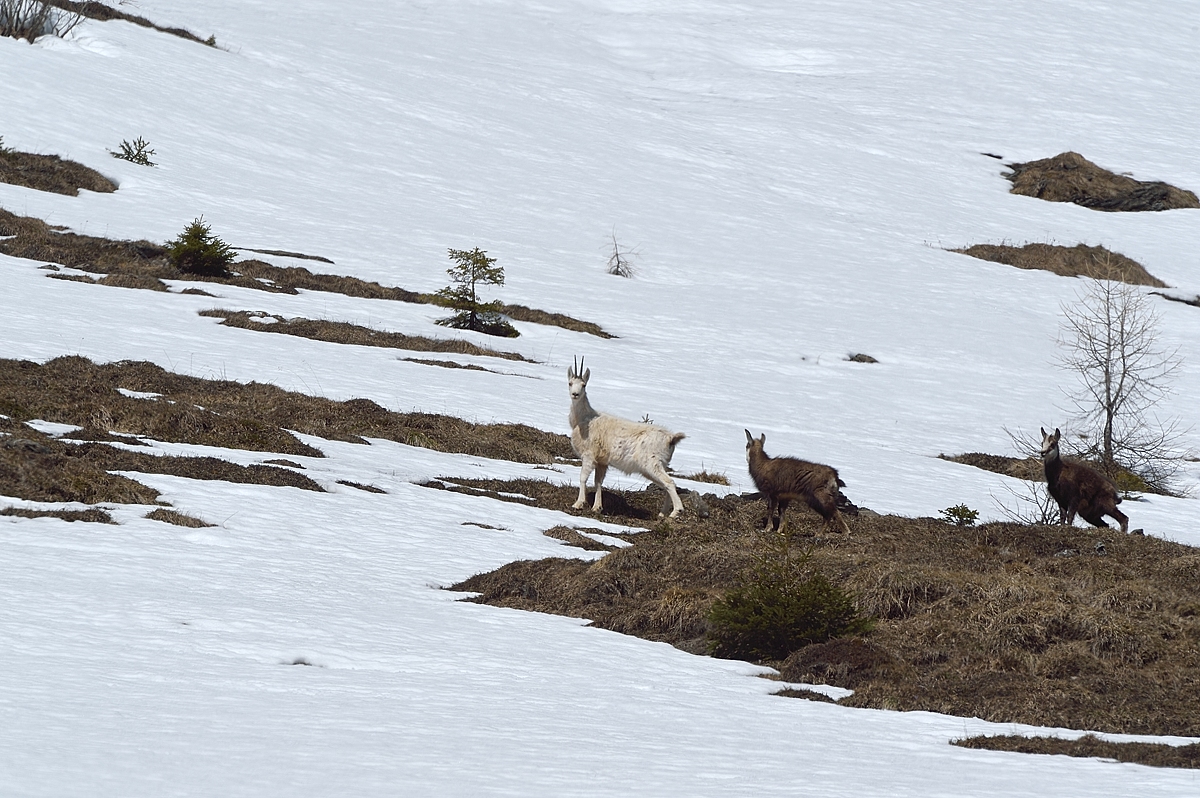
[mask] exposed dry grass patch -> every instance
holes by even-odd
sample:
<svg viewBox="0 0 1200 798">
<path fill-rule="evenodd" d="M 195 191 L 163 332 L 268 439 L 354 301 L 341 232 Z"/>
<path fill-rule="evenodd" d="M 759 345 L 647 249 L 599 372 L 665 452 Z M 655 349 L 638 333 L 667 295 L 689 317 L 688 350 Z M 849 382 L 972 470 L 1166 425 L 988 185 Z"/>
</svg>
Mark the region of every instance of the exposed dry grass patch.
<svg viewBox="0 0 1200 798">
<path fill-rule="evenodd" d="M 1172 209 L 1200 207 L 1200 201 L 1194 192 L 1180 189 L 1160 181 L 1143 182 L 1124 175 L 1119 175 L 1100 167 L 1074 152 L 1065 152 L 1051 158 L 1022 163 L 1006 164 L 1011 171 L 1004 175 L 1013 185 L 1010 192 L 1057 202 L 1070 202 L 1100 211 L 1160 211 Z"/>
<path fill-rule="evenodd" d="M 314 273 L 303 267 L 280 267 L 253 258 L 232 264 L 230 275 L 222 277 L 204 276 L 185 273 L 169 263 L 165 246 L 146 241 L 118 241 L 68 232 L 31 217 L 20 217 L 0 207 L 0 253 L 15 257 L 55 263 L 93 273 L 110 275 L 99 282 L 111 285 L 158 290 L 162 280 L 186 280 L 223 284 L 275 293 L 297 294 L 301 290 L 329 292 L 354 297 L 438 305 L 436 295 L 419 293 L 347 276 Z M 581 321 L 568 316 L 515 305 L 503 305 L 500 312 L 516 320 L 559 327 L 607 338 L 615 338 L 594 323 Z M 188 293 L 208 293 L 198 289 L 184 289 Z M 79 279 L 71 276 L 58 275 L 59 279 Z"/>
<path fill-rule="evenodd" d="M 287 391 L 270 384 L 207 380 L 170 373 L 151 363 L 128 361 L 99 365 L 80 357 L 62 357 L 41 365 L 26 361 L 0 360 L 0 412 L 18 421 L 41 419 L 83 427 L 87 430 L 143 436 L 158 440 L 315 457 L 323 456 L 319 450 L 297 440 L 288 429 L 327 439 L 364 443 L 369 436 L 437 450 L 528 463 L 546 463 L 573 455 L 568 437 L 520 424 L 478 424 L 445 415 L 392 412 L 365 398 L 340 402 Z M 154 399 L 133 398 L 120 393 L 117 388 L 160 395 Z"/>
<path fill-rule="evenodd" d="M 933 711 L 992 720 L 1134 733 L 1200 735 L 1200 558 L 1195 549 L 1151 537 L 1127 536 L 1111 530 L 995 524 L 964 528 L 938 520 L 865 515 L 850 520 L 853 536 L 817 537 L 822 520 L 810 512 L 790 519 L 794 549 L 812 548 L 811 566 L 857 597 L 858 610 L 876 617 L 877 627 L 866 637 L 834 640 L 800 649 L 776 665 L 785 681 L 832 684 L 857 691 L 841 703 L 854 706 Z M 714 601 L 739 581 L 764 549 L 759 537 L 766 506 L 760 498 L 705 496 L 711 516 L 659 523 L 651 531 L 627 538 L 633 543 L 594 562 L 559 559 L 513 563 L 453 587 L 479 593 L 479 602 L 592 619 L 598 626 L 672 644 L 697 653 L 707 652 L 708 612 Z M 569 486 L 536 487 L 523 480 L 511 483 L 459 481 L 489 495 L 515 493 L 535 499 L 539 505 L 569 512 L 576 490 Z M 606 502 L 606 520 L 637 523 L 653 517 L 659 506 L 658 492 L 614 492 L 613 503 Z M 1074 557 L 1055 557 L 1066 549 L 1084 553 Z M 1095 542 L 1103 542 L 1106 555 L 1095 554 Z"/>
<path fill-rule="evenodd" d="M 104 510 L 96 508 L 90 508 L 81 511 L 73 510 L 35 510 L 10 507 L 0 509 L 0 516 L 14 516 L 28 518 L 53 517 L 70 522 L 80 521 L 84 522 L 112 524 L 116 523 L 110 514 Z"/>
<path fill-rule="evenodd" d="M 1121 281 L 1129 284 L 1159 287 L 1168 287 L 1165 283 L 1149 274 L 1141 264 L 1121 254 L 1112 252 L 1101 246 L 1097 247 L 1078 244 L 1072 247 L 1039 243 L 1031 243 L 1020 247 L 1007 245 L 979 244 L 950 251 L 993 262 L 1029 270 L 1046 270 L 1062 276 L 1102 277 Z"/>
<path fill-rule="evenodd" d="M 33 501 L 55 502 L 156 504 L 159 492 L 126 477 L 107 473 L 101 465 L 80 458 L 75 448 L 10 419 L 0 419 L 0 430 L 9 434 L 0 439 L 0 494 Z"/>
<path fill-rule="evenodd" d="M 415 351 L 448 353 L 495 357 L 509 360 L 531 362 L 518 353 L 498 351 L 463 340 L 436 339 L 377 330 L 349 323 L 299 318 L 289 319 L 276 315 L 214 309 L 199 312 L 201 316 L 220 318 L 222 325 L 258 331 L 286 334 L 327 342 L 351 345 L 383 347 Z M 437 361 L 427 361 L 443 365 Z"/>
<path fill-rule="evenodd" d="M 189 515 L 172 510 L 163 508 L 159 508 L 148 513 L 145 517 L 149 519 L 189 528 L 203 528 L 214 527 L 215 525 Z"/>
<path fill-rule="evenodd" d="M 564 542 L 569 545 L 590 551 L 613 551 L 620 547 L 602 543 L 582 534 L 576 529 L 560 525 L 544 531 L 544 535 Z"/>
<path fill-rule="evenodd" d="M 37 190 L 73 196 L 77 196 L 80 189 L 103 193 L 111 193 L 117 190 L 117 185 L 97 171 L 77 162 L 63 159 L 56 155 L 43 155 L 0 149 L 0 181 Z"/>
<path fill-rule="evenodd" d="M 728 477 L 722 473 L 713 473 L 703 469 L 702 471 L 688 475 L 681 475 L 677 478 L 698 482 L 728 486 L 730 483 Z"/>
<path fill-rule="evenodd" d="M 1020 458 L 974 452 L 956 455 L 938 454 L 939 459 L 971 466 L 996 473 L 1027 480 L 1044 482 L 1044 464 L 1040 459 L 1032 457 Z"/>
<path fill-rule="evenodd" d="M 75 0 L 47 0 L 48 4 L 100 21 L 117 20 L 127 21 L 137 25 L 210 46 L 215 46 L 215 39 L 211 37 L 205 41 L 186 29 L 175 27 L 166 27 L 158 25 L 143 17 L 127 13 L 107 4 L 90 0 L 82 2 Z"/>
<path fill-rule="evenodd" d="M 1089 734 L 1076 739 L 1068 739 L 1053 737 L 1025 737 L 1013 735 L 993 736 L 979 736 L 951 741 L 955 745 L 972 749 L 1006 751 L 1031 754 L 1067 755 L 1077 757 L 1100 758 L 1159 767 L 1188 768 L 1200 768 L 1200 744 L 1177 746 L 1158 743 L 1126 742 L 1110 742 Z"/>
</svg>

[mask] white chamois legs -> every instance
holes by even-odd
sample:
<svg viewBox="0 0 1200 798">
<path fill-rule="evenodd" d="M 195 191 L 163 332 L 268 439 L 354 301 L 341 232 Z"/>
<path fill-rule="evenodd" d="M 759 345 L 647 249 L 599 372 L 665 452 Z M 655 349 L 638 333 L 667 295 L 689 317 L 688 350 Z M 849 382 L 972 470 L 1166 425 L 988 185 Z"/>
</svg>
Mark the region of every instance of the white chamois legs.
<svg viewBox="0 0 1200 798">
<path fill-rule="evenodd" d="M 593 470 L 593 465 L 590 460 L 584 459 L 581 466 L 580 473 L 580 481 L 579 494 L 577 500 L 573 505 L 573 509 L 581 509 L 585 507 L 587 502 L 587 482 Z"/>
</svg>

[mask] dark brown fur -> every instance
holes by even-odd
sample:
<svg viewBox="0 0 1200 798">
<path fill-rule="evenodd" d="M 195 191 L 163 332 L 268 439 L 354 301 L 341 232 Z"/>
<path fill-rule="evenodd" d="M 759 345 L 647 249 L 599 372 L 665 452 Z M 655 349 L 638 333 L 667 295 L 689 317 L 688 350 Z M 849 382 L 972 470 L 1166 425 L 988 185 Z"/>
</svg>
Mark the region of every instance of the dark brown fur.
<svg viewBox="0 0 1200 798">
<path fill-rule="evenodd" d="M 768 508 L 766 529 L 783 529 L 785 512 L 792 500 L 801 500 L 824 519 L 826 528 L 833 524 L 848 535 L 850 531 L 836 504 L 841 483 L 835 468 L 790 457 L 771 458 L 764 453 L 765 433 L 756 440 L 746 429 L 747 443 L 747 455 L 750 474 L 757 488 L 766 497 Z M 778 523 L 774 517 L 778 507 Z"/>
<path fill-rule="evenodd" d="M 1062 524 L 1071 526 L 1077 514 L 1095 527 L 1108 527 L 1102 516 L 1108 515 L 1119 523 L 1122 532 L 1128 532 L 1128 517 L 1115 506 L 1121 501 L 1114 482 L 1085 464 L 1063 459 L 1059 449 L 1060 430 L 1056 428 L 1053 434 L 1049 435 L 1042 429 L 1043 440 L 1042 449 L 1047 485 L 1050 493 L 1060 507 Z"/>
</svg>

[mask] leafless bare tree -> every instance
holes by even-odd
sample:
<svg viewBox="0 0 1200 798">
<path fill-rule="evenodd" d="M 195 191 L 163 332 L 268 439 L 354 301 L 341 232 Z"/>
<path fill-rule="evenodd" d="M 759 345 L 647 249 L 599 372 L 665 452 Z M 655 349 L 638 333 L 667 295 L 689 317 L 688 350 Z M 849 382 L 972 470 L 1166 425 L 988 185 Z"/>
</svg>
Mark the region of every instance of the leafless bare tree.
<svg viewBox="0 0 1200 798">
<path fill-rule="evenodd" d="M 636 272 L 632 262 L 638 255 L 637 250 L 623 247 L 616 237 L 614 228 L 611 238 L 611 253 L 607 262 L 607 270 L 609 274 L 627 278 L 632 278 Z"/>
<path fill-rule="evenodd" d="M 0 36 L 25 39 L 31 43 L 41 36 L 48 35 L 63 37 L 83 21 L 84 15 L 81 11 L 57 6 L 53 3 L 42 0 L 0 0 Z"/>
<path fill-rule="evenodd" d="M 1140 288 L 1117 280 L 1114 267 L 1098 259 L 1093 277 L 1088 277 L 1076 303 L 1062 306 L 1063 317 L 1058 341 L 1061 348 L 1059 366 L 1077 376 L 1076 388 L 1066 392 L 1077 416 L 1074 426 L 1087 440 L 1081 453 L 1095 460 L 1113 478 L 1123 469 L 1133 471 L 1155 489 L 1166 490 L 1183 456 L 1177 450 L 1183 432 L 1177 419 L 1159 417 L 1153 410 L 1170 392 L 1172 379 L 1182 362 L 1177 350 L 1163 346 L 1159 335 L 1160 315 Z"/>
</svg>

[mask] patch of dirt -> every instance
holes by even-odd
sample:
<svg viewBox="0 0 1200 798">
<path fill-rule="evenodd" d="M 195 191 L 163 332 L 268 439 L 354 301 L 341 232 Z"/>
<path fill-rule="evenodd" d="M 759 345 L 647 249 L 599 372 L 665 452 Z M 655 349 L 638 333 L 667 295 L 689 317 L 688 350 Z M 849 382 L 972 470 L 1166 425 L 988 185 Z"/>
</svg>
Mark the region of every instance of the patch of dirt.
<svg viewBox="0 0 1200 798">
<path fill-rule="evenodd" d="M 955 745 L 972 749 L 994 750 L 1033 754 L 1063 755 L 1107 759 L 1158 767 L 1189 768 L 1200 768 L 1200 744 L 1178 746 L 1156 743 L 1128 742 L 1117 743 L 1103 740 L 1089 733 L 1075 740 L 1054 737 L 980 736 L 951 741 Z"/>
<path fill-rule="evenodd" d="M 1113 530 L 997 523 L 965 528 L 939 520 L 863 514 L 849 520 L 853 534 L 819 537 L 822 519 L 807 511 L 788 516 L 792 548 L 811 552 L 810 566 L 855 595 L 859 611 L 876 618 L 876 628 L 863 638 L 833 641 L 800 649 L 775 665 L 789 681 L 832 684 L 857 691 L 841 704 L 901 710 L 926 710 L 990 720 L 1130 733 L 1200 735 L 1200 557 L 1193 548 L 1151 537 L 1123 535 Z M 591 619 L 594 625 L 671 644 L 697 654 L 707 650 L 708 609 L 769 550 L 760 538 L 766 504 L 758 497 L 705 495 L 710 517 L 688 515 L 627 538 L 632 544 L 591 562 L 561 558 L 513 563 L 455 585 L 452 589 L 479 593 L 477 602 Z M 571 486 L 458 481 L 485 495 L 517 494 L 535 499 L 538 505 L 587 517 L 591 513 L 569 509 L 577 491 Z M 653 517 L 660 503 L 657 492 L 606 491 L 606 521 L 637 524 Z M 1073 557 L 1055 557 L 1065 549 L 1084 553 Z"/>
<path fill-rule="evenodd" d="M 1180 189 L 1160 181 L 1143 182 L 1124 175 L 1119 175 L 1100 167 L 1074 152 L 1065 152 L 1051 158 L 1022 163 L 1006 164 L 1011 171 L 1003 176 L 1013 183 L 1010 192 L 1057 202 L 1070 202 L 1100 211 L 1161 211 L 1173 209 L 1200 207 L 1200 201 L 1194 192 Z"/>
<path fill-rule="evenodd" d="M 80 189 L 101 193 L 111 193 L 117 190 L 117 185 L 97 171 L 74 161 L 65 160 L 56 155 L 44 155 L 0 149 L 0 181 L 41 191 L 77 196 Z"/>
<path fill-rule="evenodd" d="M 296 294 L 301 290 L 330 292 L 356 297 L 424 304 L 439 304 L 437 297 L 347 276 L 314 273 L 303 267 L 280 267 L 255 259 L 236 262 L 226 277 L 209 277 L 182 272 L 169 263 L 165 246 L 146 241 L 117 241 L 67 232 L 61 227 L 53 227 L 38 219 L 18 216 L 0 207 L 0 253 L 14 257 L 59 264 L 97 274 L 105 274 L 120 282 L 99 281 L 106 284 L 158 290 L 162 280 L 193 281 L 223 284 L 274 293 Z M 500 312 L 516 320 L 559 327 L 607 338 L 615 338 L 594 323 L 581 321 L 568 316 L 515 305 L 501 305 Z M 47 275 L 64 279 L 80 280 L 79 276 Z M 200 289 L 185 289 L 185 293 L 207 293 Z"/>
<path fill-rule="evenodd" d="M 99 365 L 75 356 L 58 358 L 41 365 L 26 361 L 0 360 L 0 413 L 19 421 L 37 419 L 75 425 L 107 434 L 139 435 L 157 440 L 314 457 L 324 456 L 319 450 L 299 441 L 288 429 L 326 439 L 365 443 L 365 438 L 381 438 L 431 449 L 527 463 L 547 463 L 573 455 L 568 437 L 520 424 L 478 424 L 445 415 L 392 412 L 365 398 L 341 402 L 289 392 L 270 384 L 207 380 L 170 373 L 151 363 L 128 361 Z M 153 399 L 133 398 L 120 393 L 117 388 L 160 395 Z"/>
<path fill-rule="evenodd" d="M 1029 270 L 1043 270 L 1067 277 L 1088 277 L 1117 280 L 1130 284 L 1158 287 L 1168 287 L 1164 282 L 1149 274 L 1141 264 L 1121 254 L 1112 252 L 1101 246 L 1096 247 L 1079 244 L 1072 247 L 1039 243 L 1032 243 L 1022 246 L 979 244 L 950 251 L 993 262 Z"/>
<path fill-rule="evenodd" d="M 198 312 L 200 316 L 220 318 L 223 325 L 262 332 L 287 334 L 327 342 L 351 345 L 383 347 L 417 351 L 489 356 L 510 360 L 531 362 L 518 353 L 497 351 L 462 340 L 436 339 L 375 330 L 350 323 L 298 318 L 287 319 L 277 315 L 213 309 Z M 427 361 L 443 365 L 441 361 Z"/>
</svg>

